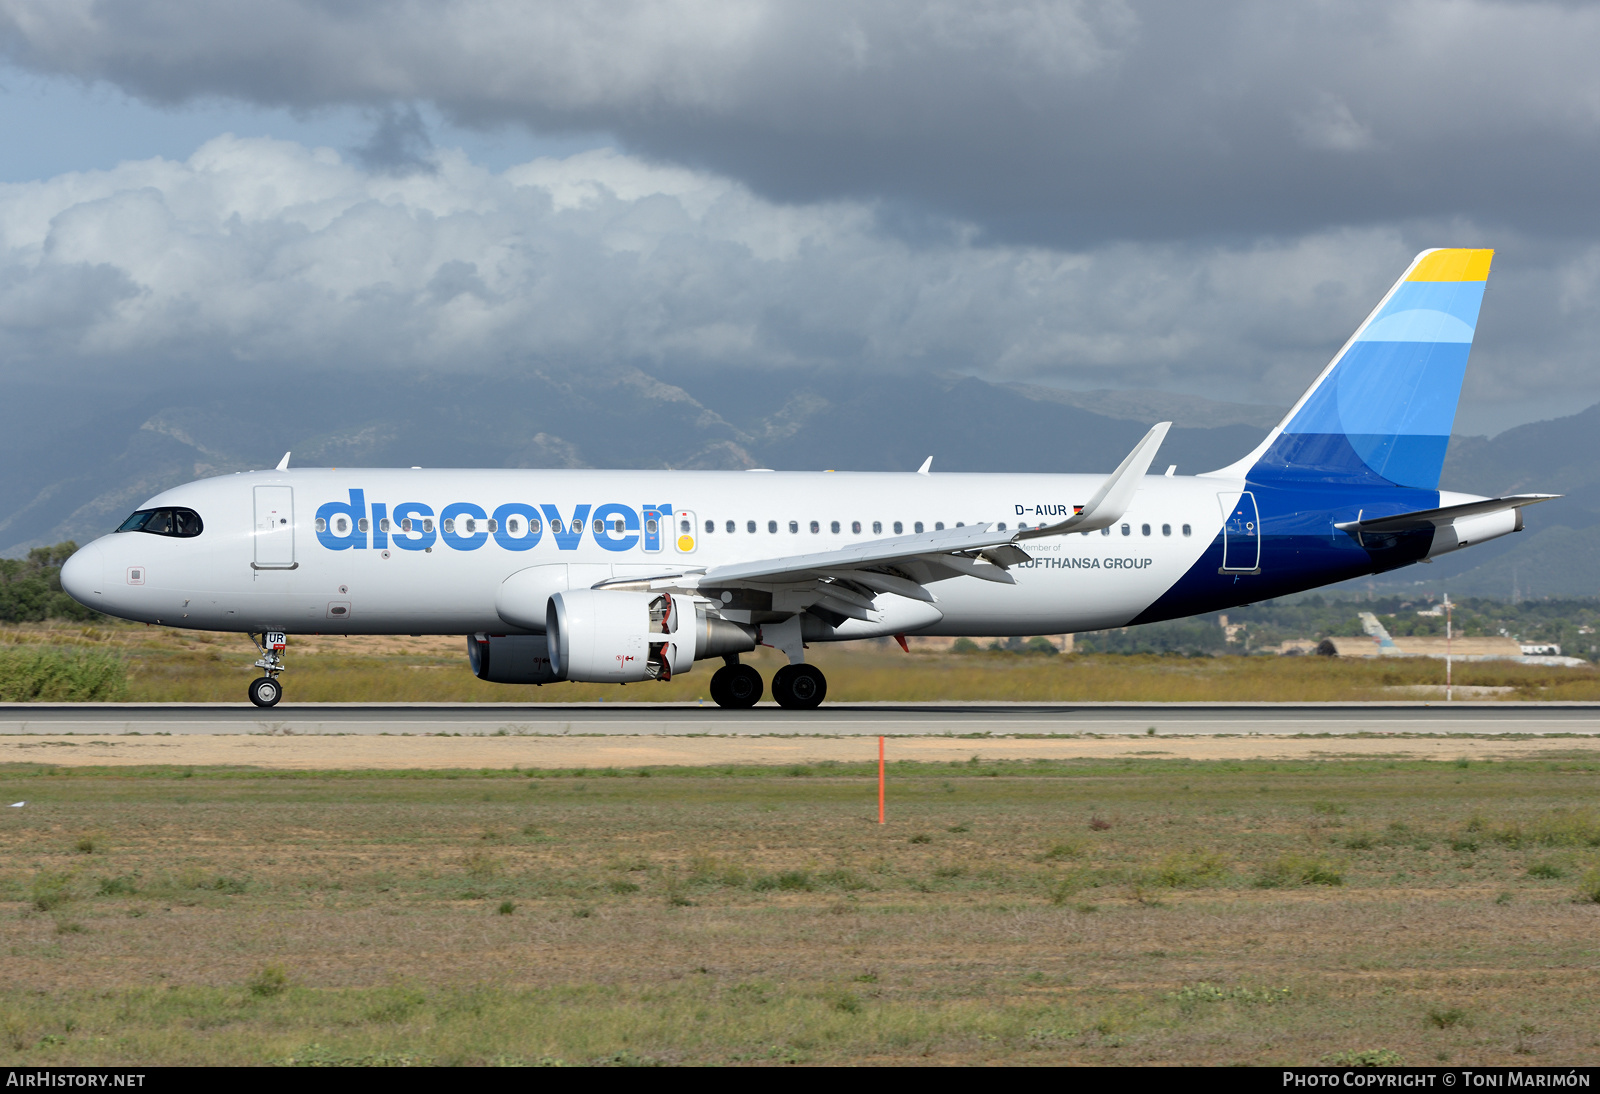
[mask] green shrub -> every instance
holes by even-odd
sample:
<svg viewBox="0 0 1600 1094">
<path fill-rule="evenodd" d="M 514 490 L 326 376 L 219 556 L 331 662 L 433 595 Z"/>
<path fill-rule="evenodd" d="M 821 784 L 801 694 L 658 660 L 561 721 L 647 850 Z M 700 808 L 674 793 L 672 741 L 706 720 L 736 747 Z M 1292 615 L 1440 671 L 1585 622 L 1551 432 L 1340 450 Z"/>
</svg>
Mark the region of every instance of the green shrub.
<svg viewBox="0 0 1600 1094">
<path fill-rule="evenodd" d="M 126 665 L 121 658 L 103 651 L 37 646 L 0 647 L 0 702 L 63 701 L 117 701 L 125 696 L 127 689 Z"/>
<path fill-rule="evenodd" d="M 1427 1023 L 1438 1029 L 1448 1029 L 1464 1023 L 1466 1016 L 1465 1011 L 1458 1007 L 1442 1008 L 1435 1008 L 1429 1010 L 1426 1017 Z"/>
<path fill-rule="evenodd" d="M 1153 880 L 1158 884 L 1172 888 L 1182 888 L 1211 883 L 1226 872 L 1226 862 L 1222 856 L 1215 853 L 1194 851 L 1186 853 L 1181 852 L 1168 855 L 1159 864 L 1153 874 Z"/>
<path fill-rule="evenodd" d="M 1586 873 L 1580 883 L 1577 898 L 1581 903 L 1595 903 L 1600 904 L 1600 868 L 1595 868 Z"/>
<path fill-rule="evenodd" d="M 1565 876 L 1565 871 L 1557 864 L 1542 860 L 1531 865 L 1527 869 L 1528 877 L 1543 879 L 1558 879 Z"/>
<path fill-rule="evenodd" d="M 1337 886 L 1343 884 L 1343 873 L 1339 867 L 1322 858 L 1288 854 L 1282 856 L 1264 868 L 1254 881 L 1258 888 L 1278 888 L 1307 885 L 1320 885 Z"/>
<path fill-rule="evenodd" d="M 281 965 L 269 964 L 260 969 L 247 981 L 246 986 L 252 995 L 261 998 L 270 998 L 284 993 L 288 987 L 288 975 Z"/>
<path fill-rule="evenodd" d="M 39 911 L 50 911 L 72 900 L 75 894 L 71 890 L 71 875 L 51 872 L 41 872 L 35 876 L 31 889 L 31 899 L 34 908 Z"/>
</svg>

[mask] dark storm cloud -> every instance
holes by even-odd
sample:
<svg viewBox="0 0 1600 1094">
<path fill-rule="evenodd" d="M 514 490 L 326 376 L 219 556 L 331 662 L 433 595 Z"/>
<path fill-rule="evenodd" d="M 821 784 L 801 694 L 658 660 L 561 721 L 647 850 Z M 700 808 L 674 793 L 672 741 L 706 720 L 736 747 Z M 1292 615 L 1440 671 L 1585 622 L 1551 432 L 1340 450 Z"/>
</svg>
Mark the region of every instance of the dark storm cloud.
<svg viewBox="0 0 1600 1094">
<path fill-rule="evenodd" d="M 1055 3 L 688 0 L 333 2 L 329 0 L 0 0 L 0 56 L 44 74 L 112 84 L 148 102 L 171 105 L 217 97 L 300 111 L 352 106 L 372 112 L 373 136 L 347 158 L 295 144 L 218 138 L 184 162 L 154 161 L 0 188 L 0 350 L 5 368 L 151 362 L 292 359 L 341 370 L 395 364 L 516 371 L 518 361 L 685 363 L 739 369 L 822 363 L 906 371 L 945 369 L 1090 386 L 1159 387 L 1283 405 L 1294 398 L 1420 248 L 1444 245 L 1500 248 L 1462 405 L 1468 428 L 1492 428 L 1573 409 L 1600 396 L 1592 346 L 1600 339 L 1600 64 L 1600 7 L 1432 0 L 1326 3 L 1063 0 Z M 615 134 L 624 151 L 536 161 L 496 175 L 431 142 L 416 103 L 472 126 Z"/>
<path fill-rule="evenodd" d="M 109 82 L 163 103 L 216 94 L 305 109 L 332 104 L 431 101 L 465 123 L 613 131 L 634 149 L 728 174 L 781 201 L 882 197 L 966 219 L 1010 239 L 1080 246 L 1111 238 L 1163 239 L 1308 232 L 1329 226 L 1457 216 L 1537 234 L 1600 228 L 1591 191 L 1600 163 L 1600 11 L 1583 5 L 1419 1 L 1294 5 L 1268 0 L 1204 4 L 1085 0 L 1054 3 L 604 3 L 537 5 L 488 1 L 391 4 L 268 0 L 159 0 L 135 5 L 73 0 L 0 2 L 9 56 L 36 69 Z"/>
</svg>

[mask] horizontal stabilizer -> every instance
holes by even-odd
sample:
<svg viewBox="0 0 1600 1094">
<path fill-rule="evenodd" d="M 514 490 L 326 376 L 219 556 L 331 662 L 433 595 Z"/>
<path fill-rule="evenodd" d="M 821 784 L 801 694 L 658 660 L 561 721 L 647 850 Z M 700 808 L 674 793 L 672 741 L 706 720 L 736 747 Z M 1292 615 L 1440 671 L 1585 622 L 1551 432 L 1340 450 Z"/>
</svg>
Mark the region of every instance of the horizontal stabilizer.
<svg viewBox="0 0 1600 1094">
<path fill-rule="evenodd" d="M 1410 531 L 1450 524 L 1457 519 L 1514 509 L 1560 497 L 1555 494 L 1522 494 L 1394 515 L 1339 523 L 1334 526 L 1340 530 L 1354 534 Z"/>
</svg>

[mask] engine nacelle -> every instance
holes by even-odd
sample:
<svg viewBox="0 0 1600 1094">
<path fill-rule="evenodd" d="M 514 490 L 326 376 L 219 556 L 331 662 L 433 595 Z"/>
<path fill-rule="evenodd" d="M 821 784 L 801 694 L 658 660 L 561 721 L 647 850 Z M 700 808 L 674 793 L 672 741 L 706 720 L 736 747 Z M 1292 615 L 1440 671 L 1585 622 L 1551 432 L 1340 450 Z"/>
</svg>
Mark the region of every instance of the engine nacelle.
<svg viewBox="0 0 1600 1094">
<path fill-rule="evenodd" d="M 550 597 L 546 620 L 546 637 L 553 671 L 559 678 L 578 681 L 621 683 L 654 679 L 665 680 L 691 669 L 695 660 L 752 651 L 755 647 L 755 629 L 711 614 L 709 602 L 662 592 L 580 589 L 558 592 Z"/>
<path fill-rule="evenodd" d="M 622 683 L 655 679 L 666 680 L 693 667 L 694 654 L 692 630 L 679 635 L 681 609 L 693 610 L 693 601 L 664 593 L 578 589 L 551 595 L 546 617 L 546 632 L 553 668 L 562 678 L 577 681 Z"/>
<path fill-rule="evenodd" d="M 552 666 L 545 635 L 492 635 L 479 633 L 467 636 L 469 663 L 476 676 L 490 682 L 520 684 L 540 684 L 554 682 L 561 679 Z"/>
</svg>

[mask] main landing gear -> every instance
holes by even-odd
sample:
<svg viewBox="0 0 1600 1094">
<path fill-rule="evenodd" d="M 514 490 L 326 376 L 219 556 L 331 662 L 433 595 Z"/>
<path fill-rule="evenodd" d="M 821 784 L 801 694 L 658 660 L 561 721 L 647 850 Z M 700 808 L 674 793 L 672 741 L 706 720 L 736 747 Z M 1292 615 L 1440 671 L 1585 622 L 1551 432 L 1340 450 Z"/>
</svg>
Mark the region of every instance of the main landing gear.
<svg viewBox="0 0 1600 1094">
<path fill-rule="evenodd" d="M 286 648 L 286 635 L 281 632 L 267 632 L 258 639 L 252 632 L 251 636 L 264 655 L 253 664 L 268 674 L 251 682 L 248 691 L 250 701 L 257 707 L 268 708 L 275 706 L 282 697 L 282 686 L 276 677 L 285 670 L 283 652 Z"/>
<path fill-rule="evenodd" d="M 827 687 L 825 676 L 815 666 L 801 663 L 783 666 L 772 677 L 772 695 L 779 705 L 787 709 L 807 710 L 816 708 L 825 698 Z M 713 674 L 709 686 L 712 699 L 722 708 L 747 709 L 754 706 L 763 696 L 764 688 L 760 674 L 752 667 L 731 660 Z"/>
</svg>

